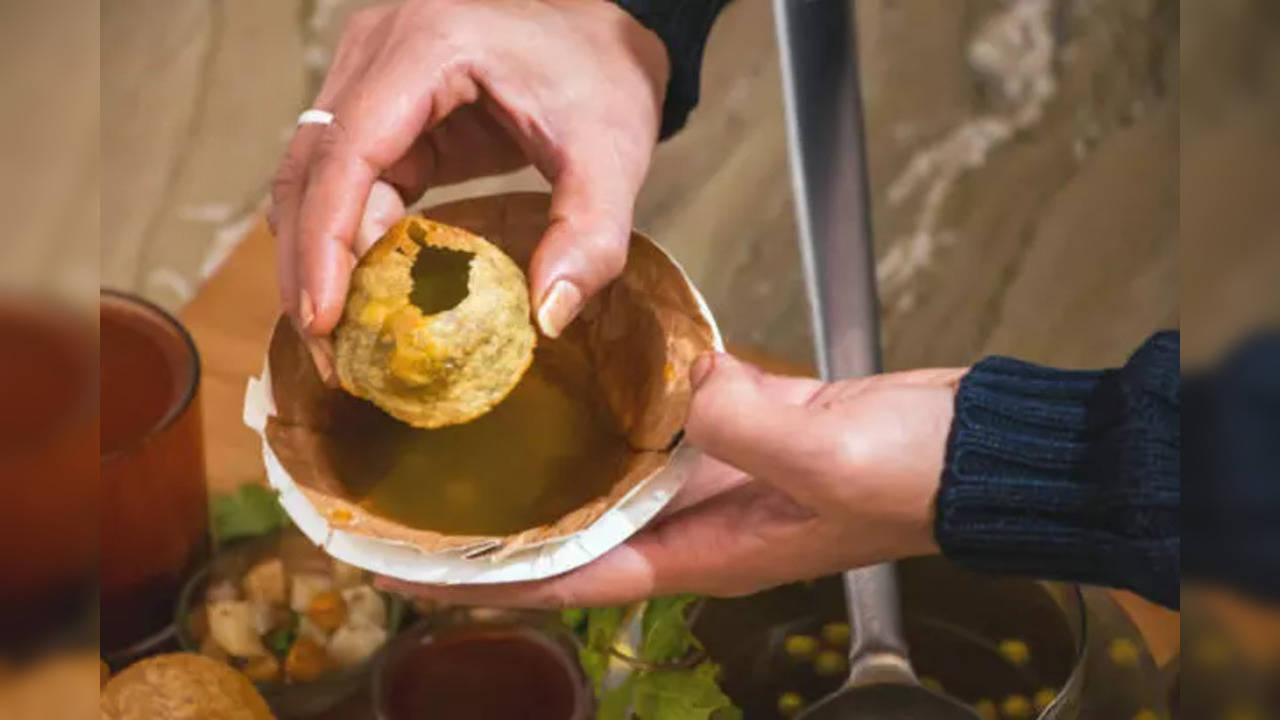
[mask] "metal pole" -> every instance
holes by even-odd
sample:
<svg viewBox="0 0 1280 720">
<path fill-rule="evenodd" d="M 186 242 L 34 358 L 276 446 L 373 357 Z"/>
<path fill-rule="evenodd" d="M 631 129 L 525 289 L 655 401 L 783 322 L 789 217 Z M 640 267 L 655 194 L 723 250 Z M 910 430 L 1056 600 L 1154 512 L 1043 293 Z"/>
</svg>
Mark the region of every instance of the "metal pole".
<svg viewBox="0 0 1280 720">
<path fill-rule="evenodd" d="M 880 370 L 879 327 L 862 113 L 851 0 L 773 0 L 781 62 L 792 181 L 801 254 L 811 310 L 816 353 L 821 377 L 828 381 L 874 374 Z M 896 573 L 891 562 L 844 572 L 845 593 L 854 635 L 850 655 L 850 684 L 892 681 L 914 683 L 902 632 Z"/>
<path fill-rule="evenodd" d="M 878 309 L 870 221 L 862 113 L 851 0 L 773 0 L 780 51 L 793 190 L 803 267 L 806 277 L 819 370 L 823 379 L 830 380 L 872 374 L 880 370 Z"/>
</svg>

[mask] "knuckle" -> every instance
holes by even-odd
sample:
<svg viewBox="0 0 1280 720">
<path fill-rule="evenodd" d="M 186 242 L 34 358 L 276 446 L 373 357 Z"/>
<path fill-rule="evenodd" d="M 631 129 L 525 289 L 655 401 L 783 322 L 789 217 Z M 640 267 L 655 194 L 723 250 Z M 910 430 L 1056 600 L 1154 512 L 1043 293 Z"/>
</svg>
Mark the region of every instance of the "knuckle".
<svg viewBox="0 0 1280 720">
<path fill-rule="evenodd" d="M 304 173 L 301 161 L 294 154 L 288 154 L 283 159 L 271 181 L 271 214 L 278 213 L 278 208 L 290 198 L 296 196 L 302 187 Z"/>
<path fill-rule="evenodd" d="M 583 224 L 583 229 L 578 237 L 586 237 L 585 250 L 590 253 L 590 263 L 596 275 L 604 282 L 620 276 L 625 267 L 627 259 L 630 236 L 629 229 L 623 229 L 611 222 L 589 222 Z"/>
</svg>

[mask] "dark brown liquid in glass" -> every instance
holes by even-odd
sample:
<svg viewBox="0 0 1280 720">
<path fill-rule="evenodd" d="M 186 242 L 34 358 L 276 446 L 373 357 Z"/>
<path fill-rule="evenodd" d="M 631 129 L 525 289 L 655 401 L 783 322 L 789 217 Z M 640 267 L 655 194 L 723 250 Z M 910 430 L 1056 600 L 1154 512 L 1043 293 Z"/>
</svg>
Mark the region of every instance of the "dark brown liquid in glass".
<svg viewBox="0 0 1280 720">
<path fill-rule="evenodd" d="M 584 690 L 572 657 L 534 630 L 519 626 L 489 625 L 452 629 L 423 639 L 421 643 L 401 654 L 387 675 L 386 694 L 391 720 L 572 720 L 579 709 Z"/>
<path fill-rule="evenodd" d="M 101 518 L 101 628 L 103 651 L 108 654 L 158 631 L 170 621 L 177 594 L 186 575 L 207 556 L 207 502 L 198 396 L 198 358 L 184 331 L 162 312 L 129 298 L 104 293 L 100 313 L 101 434 L 102 513 Z"/>
<path fill-rule="evenodd" d="M 98 416 L 96 404 L 96 352 L 92 320 L 64 309 L 43 307 L 10 299 L 0 299 L 0 438 L 0 654 L 22 652 L 48 639 L 55 631 L 69 626 L 85 611 L 96 576 L 98 533 Z"/>
</svg>

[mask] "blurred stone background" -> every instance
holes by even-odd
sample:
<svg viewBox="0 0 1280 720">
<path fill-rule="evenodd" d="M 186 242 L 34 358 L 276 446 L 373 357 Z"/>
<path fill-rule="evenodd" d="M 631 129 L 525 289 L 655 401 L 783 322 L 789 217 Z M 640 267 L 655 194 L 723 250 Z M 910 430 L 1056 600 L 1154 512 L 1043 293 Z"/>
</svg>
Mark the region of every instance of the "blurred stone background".
<svg viewBox="0 0 1280 720">
<path fill-rule="evenodd" d="M 985 353 L 1001 352 L 1070 365 L 1118 363 L 1152 330 L 1179 322 L 1179 7 L 1170 0 L 858 0 L 856 4 L 864 86 L 887 368 L 971 362 Z M 180 307 L 255 221 L 263 205 L 269 177 L 299 113 L 315 92 L 345 17 L 359 2 L 348 0 L 117 0 L 101 7 L 102 284 L 136 291 L 169 307 Z M 800 364 L 812 356 L 792 215 L 775 40 L 768 1 L 737 0 L 725 11 L 710 40 L 703 78 L 703 99 L 686 130 L 660 148 L 637 208 L 637 223 L 672 250 L 704 290 L 730 341 Z M 527 173 L 429 192 L 424 202 L 499 188 L 542 188 L 541 178 Z M 1249 2 L 1191 3 L 1230 24 Z M 1239 143 L 1234 129 L 1223 142 Z"/>
</svg>

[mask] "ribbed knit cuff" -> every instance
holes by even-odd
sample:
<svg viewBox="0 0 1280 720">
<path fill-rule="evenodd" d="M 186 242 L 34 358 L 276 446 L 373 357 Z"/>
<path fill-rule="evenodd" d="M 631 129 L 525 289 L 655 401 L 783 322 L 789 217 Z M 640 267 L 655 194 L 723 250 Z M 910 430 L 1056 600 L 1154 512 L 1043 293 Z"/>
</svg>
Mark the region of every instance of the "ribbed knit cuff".
<svg viewBox="0 0 1280 720">
<path fill-rule="evenodd" d="M 960 384 L 937 504 L 935 536 L 945 556 L 972 570 L 1025 575 L 1129 588 L 1169 606 L 1177 603 L 1179 571 L 1178 390 L 1177 340 L 1155 337 L 1121 370 L 1063 371 L 996 356 L 978 363 Z"/>
<path fill-rule="evenodd" d="M 702 60 L 706 42 L 715 19 L 729 0 L 616 0 L 617 4 L 657 35 L 667 47 L 671 71 L 664 104 L 660 138 L 665 140 L 683 127 L 691 111 L 698 103 Z"/>
<path fill-rule="evenodd" d="M 947 557 L 975 569 L 1017 573 L 1036 573 L 1052 566 L 1061 575 L 1097 574 L 1097 569 L 1087 566 L 1099 561 L 1088 537 L 1079 532 L 1078 517 L 1090 511 L 1093 495 L 1087 488 L 1070 480 L 1084 462 L 1088 451 L 1086 407 L 1105 374 L 1101 372 L 1064 372 L 998 357 L 983 360 L 964 377 L 957 394 L 955 416 L 947 448 L 946 467 L 937 503 L 936 538 Z"/>
</svg>

